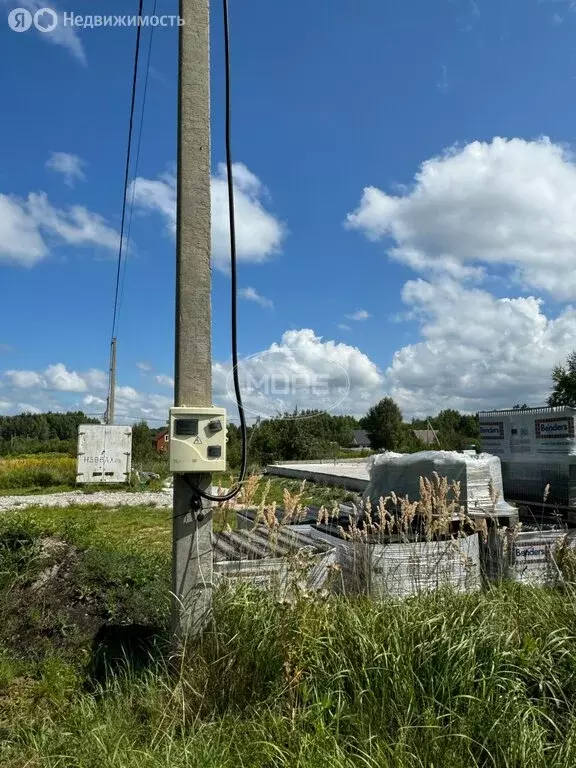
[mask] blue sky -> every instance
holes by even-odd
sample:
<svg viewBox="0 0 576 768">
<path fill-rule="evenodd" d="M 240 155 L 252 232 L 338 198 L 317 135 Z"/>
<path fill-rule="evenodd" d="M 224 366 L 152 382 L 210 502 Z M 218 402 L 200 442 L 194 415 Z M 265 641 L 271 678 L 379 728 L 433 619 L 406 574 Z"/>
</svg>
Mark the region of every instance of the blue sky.
<svg viewBox="0 0 576 768">
<path fill-rule="evenodd" d="M 245 357 L 278 346 L 285 366 L 315 374 L 343 364 L 352 383 L 341 409 L 359 414 L 385 393 L 395 396 L 407 416 L 453 406 L 470 411 L 522 401 L 541 404 L 549 385 L 549 369 L 572 349 L 576 318 L 571 307 L 576 287 L 569 277 L 576 240 L 576 173 L 571 152 L 576 114 L 575 11 L 568 0 L 408 0 L 232 2 L 233 146 L 245 216 L 240 282 L 246 296 L 240 304 L 240 350 Z M 114 235 L 119 231 L 135 28 L 123 27 L 15 33 L 3 21 L 0 36 L 5 65 L 0 76 L 5 106 L 0 171 L 0 265 L 0 412 L 74 406 L 100 411 L 109 344 L 115 267 Z M 131 230 L 133 248 L 128 261 L 118 337 L 120 414 L 161 419 L 169 404 L 173 357 L 174 251 L 170 213 L 176 145 L 176 27 L 155 28 Z M 220 228 L 213 280 L 213 344 L 216 400 L 221 397 L 229 353 L 229 278 L 223 270 L 225 229 Z M 223 152 L 223 53 L 220 3 L 212 3 L 212 160 L 216 195 Z M 63 0 L 53 7 L 60 13 L 134 15 L 136 2 L 84 1 L 75 5 Z M 177 3 L 157 0 L 157 14 L 177 13 Z M 143 30 L 143 72 L 151 31 Z M 4 19 L 17 3 L 0 2 Z M 42 3 L 26 0 L 18 5 L 36 10 Z"/>
</svg>

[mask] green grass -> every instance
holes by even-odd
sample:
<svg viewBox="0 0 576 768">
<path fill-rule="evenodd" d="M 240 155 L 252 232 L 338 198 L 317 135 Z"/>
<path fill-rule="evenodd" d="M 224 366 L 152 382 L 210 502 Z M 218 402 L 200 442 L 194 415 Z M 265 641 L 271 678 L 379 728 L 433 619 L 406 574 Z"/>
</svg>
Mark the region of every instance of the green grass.
<svg viewBox="0 0 576 768">
<path fill-rule="evenodd" d="M 93 548 L 123 553 L 137 553 L 143 555 L 158 553 L 169 555 L 171 543 L 171 509 L 148 506 L 137 506 L 110 508 L 96 505 L 71 505 L 64 507 L 32 507 L 22 511 L 13 511 L 5 513 L 0 518 L 0 531 L 8 526 L 23 526 L 37 536 L 62 536 L 71 544 L 84 548 Z"/>
<path fill-rule="evenodd" d="M 75 487 L 71 485 L 56 485 L 52 486 L 31 486 L 23 488 L 22 487 L 18 488 L 0 489 L 0 497 L 7 496 L 20 496 L 37 495 L 61 493 L 75 490 Z"/>
<path fill-rule="evenodd" d="M 170 560 L 170 511 L 147 507 L 108 509 L 91 506 L 56 509 L 37 508 L 0 516 L 0 763 L 3 768 L 348 768 L 570 768 L 576 764 L 576 605 L 572 591 L 505 585 L 465 596 L 446 592 L 399 602 L 334 597 L 280 602 L 271 594 L 245 589 L 214 593 L 214 623 L 202 638 L 191 643 L 185 658 L 170 658 L 163 644 L 168 639 L 168 593 Z M 127 650 L 124 663 L 110 655 L 108 673 L 96 675 L 96 629 L 106 624 L 123 630 L 149 628 L 158 638 L 143 654 Z M 51 589 L 32 589 L 41 574 L 61 563 Z"/>
<path fill-rule="evenodd" d="M 352 501 L 358 501 L 358 495 L 346 489 L 336 486 L 319 483 L 307 482 L 305 485 L 301 503 L 308 506 L 315 506 L 330 505 L 335 502 Z M 292 494 L 297 494 L 300 490 L 303 481 L 288 478 L 263 475 L 254 498 L 254 503 L 259 504 L 263 497 L 266 484 L 270 482 L 270 487 L 265 500 L 270 503 L 275 502 L 281 506 L 285 488 Z M 216 473 L 213 477 L 213 485 L 229 488 L 235 483 L 237 476 L 232 473 Z"/>
<path fill-rule="evenodd" d="M 307 482 L 304 487 L 304 491 L 301 502 L 304 506 L 315 506 L 330 505 L 334 503 L 357 499 L 357 495 L 350 491 L 340 487 L 318 483 Z M 284 489 L 286 489 L 292 494 L 299 493 L 303 481 L 281 477 L 265 476 L 261 482 L 255 497 L 256 504 L 260 501 L 264 492 L 264 488 L 268 481 L 270 482 L 270 489 L 266 498 L 268 502 L 276 502 L 282 505 Z"/>
<path fill-rule="evenodd" d="M 57 454 L 35 454 L 15 457 L 0 457 L 0 495 L 17 495 L 61 492 L 76 489 L 77 465 L 76 458 Z M 131 485 L 111 485 L 77 486 L 86 493 L 107 490 L 160 490 L 164 480 L 169 474 L 167 460 L 154 458 L 144 462 L 134 462 L 134 469 L 139 469 L 158 474 L 161 478 L 144 484 L 137 483 L 134 475 Z"/>
<path fill-rule="evenodd" d="M 0 459 L 0 490 L 46 487 L 55 486 L 70 486 L 76 482 L 76 460 L 68 457 L 40 456 L 22 458 L 10 458 Z"/>
</svg>

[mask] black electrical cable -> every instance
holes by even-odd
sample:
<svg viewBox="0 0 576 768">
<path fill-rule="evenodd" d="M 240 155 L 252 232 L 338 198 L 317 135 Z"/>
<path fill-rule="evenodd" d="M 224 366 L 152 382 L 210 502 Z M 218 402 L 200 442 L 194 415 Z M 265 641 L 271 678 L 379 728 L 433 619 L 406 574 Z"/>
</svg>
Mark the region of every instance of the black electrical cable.
<svg viewBox="0 0 576 768">
<path fill-rule="evenodd" d="M 148 83 L 154 32 L 155 27 L 152 25 L 150 33 L 148 50 L 144 80 L 142 103 L 140 119 L 140 124 L 136 149 L 136 154 L 133 172 L 133 178 L 132 191 L 129 210 L 126 239 L 127 244 L 129 244 L 135 199 L 136 187 L 136 180 L 138 172 L 142 138 L 147 95 Z M 119 324 L 126 276 L 128 256 L 128 252 L 126 252 L 124 258 L 119 294 L 117 318 L 117 325 Z M 154 0 L 152 11 L 152 16 L 156 16 L 157 0 Z"/>
<path fill-rule="evenodd" d="M 122 256 L 126 211 L 126 200 L 128 187 L 131 149 L 136 92 L 141 31 L 141 27 L 138 23 L 137 28 L 132 85 L 128 138 L 125 171 L 122 208 L 120 238 L 117 269 L 112 329 L 112 340 L 115 336 L 116 324 L 117 319 Z M 139 0 L 138 17 L 142 17 L 143 5 L 143 0 Z"/>
<path fill-rule="evenodd" d="M 226 494 L 220 496 L 207 493 L 193 484 L 188 475 L 185 475 L 186 482 L 198 496 L 210 501 L 223 502 L 233 498 L 241 491 L 241 485 L 245 478 L 247 466 L 247 431 L 245 415 L 240 386 L 238 372 L 237 326 L 237 263 L 234 197 L 231 142 L 231 79 L 229 25 L 228 0 L 223 0 L 224 43 L 225 55 L 225 143 L 230 233 L 231 268 L 231 322 L 233 381 L 240 422 L 242 453 L 241 467 L 236 486 Z"/>
</svg>

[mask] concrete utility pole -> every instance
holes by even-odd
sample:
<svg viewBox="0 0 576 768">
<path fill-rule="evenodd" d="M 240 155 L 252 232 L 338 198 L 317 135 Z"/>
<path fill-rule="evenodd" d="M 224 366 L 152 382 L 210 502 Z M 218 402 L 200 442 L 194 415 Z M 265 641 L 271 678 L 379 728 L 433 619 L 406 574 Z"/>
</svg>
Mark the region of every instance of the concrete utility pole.
<svg viewBox="0 0 576 768">
<path fill-rule="evenodd" d="M 211 262 L 209 65 L 209 0 L 180 0 L 180 16 L 185 22 L 179 29 L 178 148 L 177 165 L 177 226 L 175 406 L 212 406 L 211 359 Z M 182 476 L 174 475 L 173 557 L 172 590 L 174 595 L 173 630 L 180 639 L 201 631 L 210 613 L 212 596 L 212 512 L 207 501 L 203 502 L 204 511 L 190 513 L 194 495 Z M 202 490 L 211 490 L 211 474 L 194 475 L 194 483 Z"/>
<path fill-rule="evenodd" d="M 116 338 L 114 337 L 111 342 L 109 377 L 109 387 L 107 403 L 106 416 L 105 420 L 107 425 L 113 425 L 115 418 L 115 398 L 116 376 Z"/>
</svg>

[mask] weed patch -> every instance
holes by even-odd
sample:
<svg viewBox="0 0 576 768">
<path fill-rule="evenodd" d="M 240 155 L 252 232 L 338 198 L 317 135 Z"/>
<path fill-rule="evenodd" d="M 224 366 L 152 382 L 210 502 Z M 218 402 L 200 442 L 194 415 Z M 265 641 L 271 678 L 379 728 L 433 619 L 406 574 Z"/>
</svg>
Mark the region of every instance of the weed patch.
<svg viewBox="0 0 576 768">
<path fill-rule="evenodd" d="M 0 490 L 31 488 L 44 488 L 52 486 L 69 486 L 76 483 L 76 462 L 74 458 L 58 456 L 47 456 L 42 458 L 34 457 L 0 459 Z"/>
<path fill-rule="evenodd" d="M 443 591 L 399 601 L 299 594 L 288 601 L 250 588 L 220 588 L 214 592 L 214 621 L 202 637 L 190 642 L 184 654 L 173 656 L 168 649 L 170 513 L 152 508 L 92 508 L 34 509 L 0 517 L 0 764 L 12 768 L 322 768 L 500 768 L 569 768 L 576 764 L 576 605 L 570 585 L 556 590 L 505 584 L 467 595 Z M 288 493 L 293 501 L 300 492 L 301 484 Z"/>
</svg>

